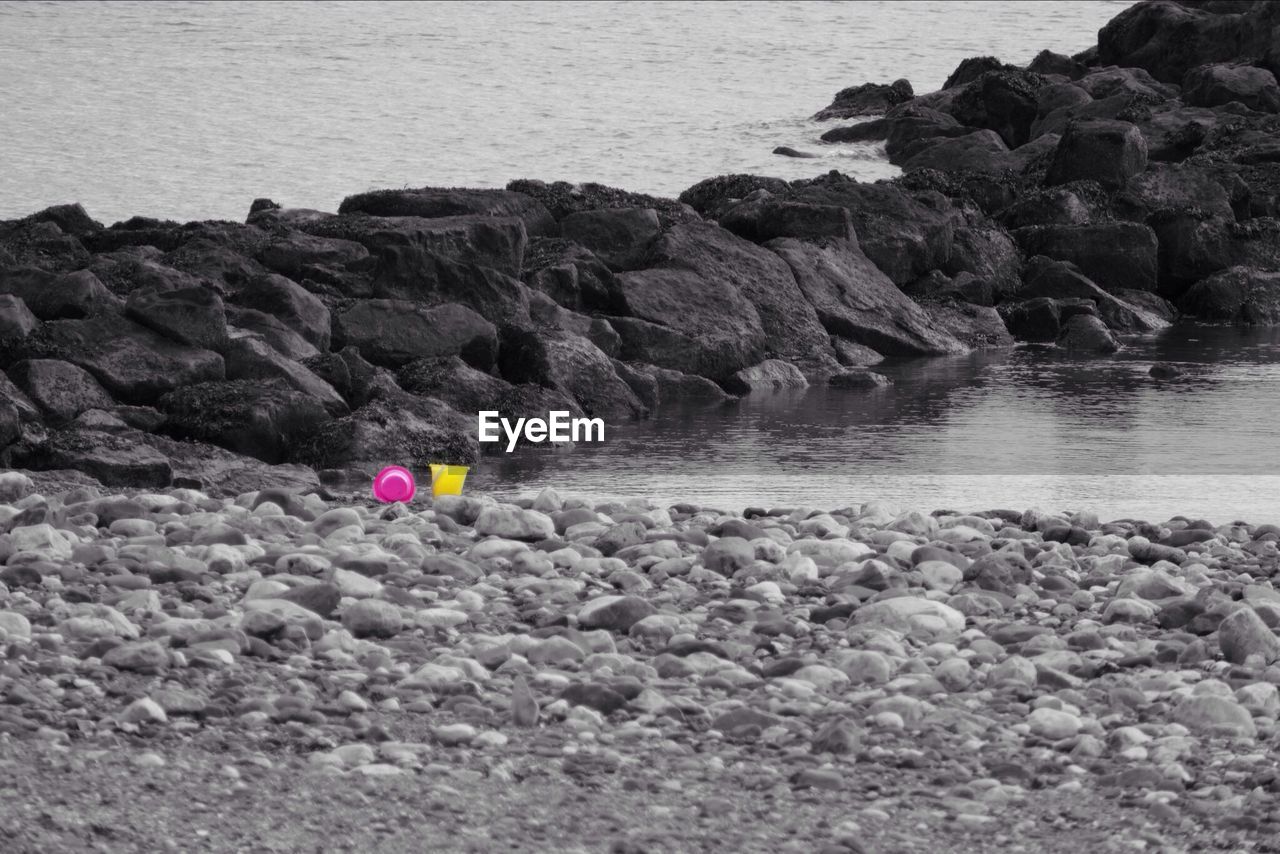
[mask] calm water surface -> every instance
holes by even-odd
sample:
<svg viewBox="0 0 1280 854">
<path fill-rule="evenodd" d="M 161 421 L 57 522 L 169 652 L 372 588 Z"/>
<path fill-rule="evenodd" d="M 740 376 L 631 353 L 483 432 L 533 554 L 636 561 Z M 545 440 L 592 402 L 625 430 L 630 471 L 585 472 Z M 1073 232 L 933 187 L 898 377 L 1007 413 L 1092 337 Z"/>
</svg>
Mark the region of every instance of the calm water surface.
<svg viewBox="0 0 1280 854">
<path fill-rule="evenodd" d="M 1072 53 L 1095 43 L 1098 28 L 1128 4 L 1058 0 L 1052 3 L 962 2 L 757 3 L 586 2 L 74 3 L 0 2 L 0 218 L 24 215 L 51 204 L 78 200 L 106 223 L 137 215 L 190 219 L 243 219 L 253 198 L 267 195 L 286 205 L 333 210 L 345 195 L 372 188 L 431 185 L 501 186 L 514 177 L 601 182 L 637 191 L 674 195 L 703 178 L 733 171 L 805 178 L 836 168 L 864 179 L 895 174 L 876 145 L 825 146 L 822 160 L 794 160 L 771 155 L 775 145 L 814 149 L 824 127 L 806 120 L 846 85 L 908 77 L 920 92 L 938 88 L 962 58 L 985 53 L 1024 63 L 1045 47 Z"/>
<path fill-rule="evenodd" d="M 579 446 L 568 452 L 526 451 L 486 458 L 467 485 L 515 493 L 546 485 L 600 497 L 643 496 L 663 501 L 692 500 L 729 509 L 807 504 L 828 509 L 879 498 L 906 508 L 977 510 L 995 508 L 1095 509 L 1106 518 L 1133 517 L 1160 519 L 1183 513 L 1216 521 L 1280 521 L 1280 421 L 1280 329 L 1235 329 L 1201 326 L 1177 328 L 1136 341 L 1115 357 L 1081 360 L 1049 348 L 1025 347 L 952 358 L 909 361 L 877 368 L 895 380 L 894 387 L 870 392 L 815 388 L 802 392 L 759 394 L 723 407 L 664 410 L 652 422 L 609 429 L 604 444 Z M 1178 363 L 1187 375 L 1176 381 L 1154 381 L 1146 372 L 1155 361 Z"/>
</svg>

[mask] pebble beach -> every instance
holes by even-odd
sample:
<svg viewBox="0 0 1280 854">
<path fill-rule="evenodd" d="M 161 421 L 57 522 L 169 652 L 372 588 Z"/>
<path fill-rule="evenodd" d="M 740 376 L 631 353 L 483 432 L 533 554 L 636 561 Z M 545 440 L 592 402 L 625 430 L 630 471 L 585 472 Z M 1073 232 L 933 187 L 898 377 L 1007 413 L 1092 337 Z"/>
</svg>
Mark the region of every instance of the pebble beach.
<svg viewBox="0 0 1280 854">
<path fill-rule="evenodd" d="M 1280 781 L 1273 762 L 1280 708 L 1280 593 L 1273 585 L 1280 526 L 1224 520 L 1114 520 L 1034 509 L 918 512 L 864 500 L 839 508 L 748 508 L 745 513 L 632 499 L 592 504 L 549 488 L 507 504 L 479 494 L 383 504 L 361 497 L 269 489 L 218 498 L 193 489 L 119 490 L 59 483 L 50 472 L 7 471 L 0 486 L 0 828 L 8 851 L 823 851 L 1267 851 L 1280 821 Z"/>
</svg>

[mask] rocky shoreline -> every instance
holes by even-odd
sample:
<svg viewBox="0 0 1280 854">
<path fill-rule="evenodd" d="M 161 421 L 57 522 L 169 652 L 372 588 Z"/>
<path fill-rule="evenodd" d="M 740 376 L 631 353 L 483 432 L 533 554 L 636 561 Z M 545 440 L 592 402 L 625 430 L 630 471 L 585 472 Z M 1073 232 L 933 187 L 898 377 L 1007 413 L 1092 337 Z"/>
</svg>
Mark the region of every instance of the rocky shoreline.
<svg viewBox="0 0 1280 854">
<path fill-rule="evenodd" d="M 871 368 L 882 361 L 1041 341 L 1085 353 L 1115 351 L 1124 335 L 1155 331 L 1182 317 L 1218 323 L 1280 322 L 1279 91 L 1274 76 L 1275 4 L 1155 2 L 1128 8 L 1101 31 L 1098 46 L 1072 58 L 1044 51 L 1024 70 L 987 57 L 965 60 L 938 93 L 916 95 L 908 81 L 846 88 L 818 118 L 878 117 L 826 130 L 826 141 L 883 141 L 902 177 L 864 184 L 835 172 L 798 182 L 737 174 L 702 181 L 673 201 L 592 185 L 514 181 L 504 191 L 430 188 L 361 192 L 328 213 L 254 201 L 246 222 L 173 222 L 137 217 L 105 227 L 75 204 L 0 223 L 0 462 L 19 469 L 78 472 L 106 486 L 190 487 L 233 496 L 256 486 L 309 487 L 387 465 L 472 461 L 478 456 L 473 412 L 483 409 L 525 414 L 559 409 L 616 422 L 643 418 L 675 398 L 722 402 L 755 389 L 818 382 L 873 388 L 885 380 Z"/>
<path fill-rule="evenodd" d="M 1280 734 L 1279 527 L 1176 518 L 1159 523 L 1027 510 L 904 512 L 873 501 L 842 508 L 757 508 L 740 515 L 686 503 L 666 508 L 635 499 L 594 504 L 549 490 L 505 504 L 481 495 L 379 505 L 264 488 L 221 500 L 195 490 L 39 493 L 25 474 L 0 474 L 0 825 L 11 851 L 561 850 L 574 852 L 743 851 L 1036 851 L 1261 850 L 1280 828 L 1280 780 L 1273 752 Z"/>
</svg>

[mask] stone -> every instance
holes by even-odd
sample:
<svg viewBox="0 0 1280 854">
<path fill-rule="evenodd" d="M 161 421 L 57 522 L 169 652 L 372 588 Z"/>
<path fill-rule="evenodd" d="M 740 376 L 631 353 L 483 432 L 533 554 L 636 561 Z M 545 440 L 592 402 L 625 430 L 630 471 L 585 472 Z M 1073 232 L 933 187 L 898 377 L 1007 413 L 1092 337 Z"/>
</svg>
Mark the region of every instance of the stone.
<svg viewBox="0 0 1280 854">
<path fill-rule="evenodd" d="M 403 621 L 399 607 L 391 603 L 373 599 L 364 599 L 344 608 L 341 617 L 342 625 L 357 638 L 385 638 L 397 636 L 403 628 Z"/>
<path fill-rule="evenodd" d="M 322 617 L 328 618 L 332 616 L 337 609 L 342 595 L 334 584 L 320 582 L 299 585 L 277 595 L 275 599 L 292 603 Z"/>
<path fill-rule="evenodd" d="M 1111 120 L 1077 120 L 1069 123 L 1060 138 L 1045 176 L 1045 186 L 1054 186 L 1080 180 L 1093 180 L 1110 187 L 1121 187 L 1131 178 L 1144 171 L 1147 165 L 1147 146 L 1142 134 L 1133 123 Z"/>
<path fill-rule="evenodd" d="M 1208 736 L 1221 735 L 1252 739 L 1258 733 L 1250 712 L 1232 698 L 1208 695 L 1187 696 L 1174 707 L 1172 719 L 1195 733 Z"/>
<path fill-rule="evenodd" d="M 1189 105 L 1199 107 L 1218 107 L 1234 102 L 1240 103 L 1252 110 L 1269 113 L 1280 113 L 1280 87 L 1273 73 L 1267 69 L 1243 63 L 1234 64 L 1212 63 L 1191 69 L 1182 80 L 1182 100 Z"/>
<path fill-rule="evenodd" d="M 109 650 L 101 657 L 104 665 L 119 669 L 147 673 L 155 673 L 165 670 L 169 664 L 169 655 L 166 649 L 154 641 L 135 641 L 124 643 Z"/>
<path fill-rule="evenodd" d="M 1280 640 L 1252 607 L 1243 607 L 1228 615 L 1218 626 L 1218 642 L 1227 661 L 1241 665 L 1252 655 L 1260 656 L 1265 664 L 1270 664 L 1280 659 Z"/>
<path fill-rule="evenodd" d="M 577 616 L 580 625 L 586 628 L 600 628 L 619 633 L 628 632 L 635 623 L 656 613 L 654 606 L 645 600 L 635 596 L 601 596 L 590 600 L 580 609 Z"/>
<path fill-rule="evenodd" d="M 1057 339 L 1058 346 L 1070 351 L 1089 353 L 1114 353 L 1120 349 L 1120 343 L 1100 318 L 1089 315 L 1077 315 L 1070 318 L 1063 327 Z"/>
<path fill-rule="evenodd" d="M 533 541 L 551 538 L 555 533 L 555 527 L 551 518 L 545 514 L 509 505 L 489 505 L 482 509 L 474 524 L 477 534 L 496 536 L 509 539 Z"/>
<path fill-rule="evenodd" d="M 374 299 L 361 301 L 338 316 L 336 325 L 344 344 L 357 346 L 363 356 L 379 366 L 398 367 L 416 359 L 459 356 L 467 363 L 484 371 L 493 366 L 497 351 L 497 327 L 468 306 L 452 303 L 430 307 L 411 300 Z"/>
<path fill-rule="evenodd" d="M 210 350 L 219 350 L 229 338 L 226 311 L 221 297 L 211 288 L 196 286 L 169 290 L 139 289 L 131 292 L 125 304 L 125 312 L 128 317 L 164 336 L 179 343 Z"/>
<path fill-rule="evenodd" d="M 1082 725 L 1080 720 L 1075 714 L 1050 708 L 1042 707 L 1031 712 L 1026 720 L 1033 734 L 1052 740 L 1059 740 L 1069 738 L 1077 734 Z"/>
</svg>

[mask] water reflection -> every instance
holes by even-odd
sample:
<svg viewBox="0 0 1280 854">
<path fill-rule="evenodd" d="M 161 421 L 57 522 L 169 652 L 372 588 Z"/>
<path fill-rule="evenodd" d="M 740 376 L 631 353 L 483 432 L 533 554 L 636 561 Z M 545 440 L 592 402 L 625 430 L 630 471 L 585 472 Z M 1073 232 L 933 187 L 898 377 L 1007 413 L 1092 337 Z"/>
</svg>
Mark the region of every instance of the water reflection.
<svg viewBox="0 0 1280 854">
<path fill-rule="evenodd" d="M 534 489 L 547 484 L 596 496 L 643 496 L 663 500 L 696 500 L 733 508 L 805 503 L 828 508 L 876 497 L 912 507 L 1094 507 L 1113 516 L 1191 514 L 1214 519 L 1280 517 L 1280 472 L 1272 455 L 1280 434 L 1273 414 L 1280 406 L 1280 330 L 1186 326 L 1130 341 L 1121 353 L 1105 358 L 1079 358 L 1051 348 L 1029 347 L 937 359 L 903 361 L 880 366 L 896 385 L 868 392 L 823 388 L 755 395 L 728 405 L 667 408 L 646 424 L 610 426 L 607 443 L 565 451 L 531 450 L 485 458 L 469 485 L 505 492 Z M 1156 361 L 1177 363 L 1187 375 L 1175 381 L 1154 381 L 1146 371 Z"/>
</svg>

